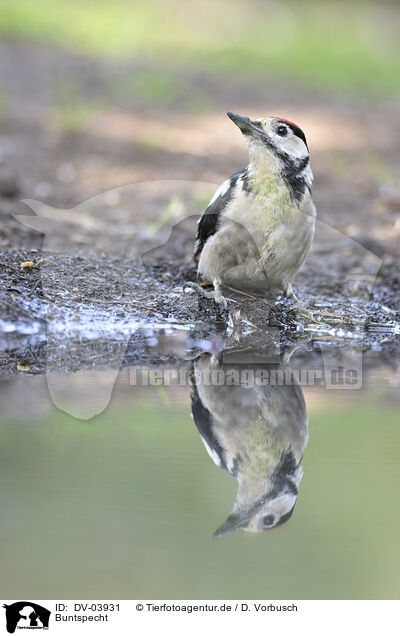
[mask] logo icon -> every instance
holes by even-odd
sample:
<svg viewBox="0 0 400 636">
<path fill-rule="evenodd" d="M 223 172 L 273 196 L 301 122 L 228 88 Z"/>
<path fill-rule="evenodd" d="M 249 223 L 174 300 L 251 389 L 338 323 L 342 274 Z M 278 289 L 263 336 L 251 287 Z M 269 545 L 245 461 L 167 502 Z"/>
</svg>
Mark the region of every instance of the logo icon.
<svg viewBox="0 0 400 636">
<path fill-rule="evenodd" d="M 51 612 L 45 608 L 35 603 L 28 601 L 20 601 L 9 605 L 5 604 L 3 606 L 6 611 L 6 623 L 7 631 L 12 634 L 15 632 L 16 628 L 21 629 L 48 629 L 49 619 Z"/>
</svg>

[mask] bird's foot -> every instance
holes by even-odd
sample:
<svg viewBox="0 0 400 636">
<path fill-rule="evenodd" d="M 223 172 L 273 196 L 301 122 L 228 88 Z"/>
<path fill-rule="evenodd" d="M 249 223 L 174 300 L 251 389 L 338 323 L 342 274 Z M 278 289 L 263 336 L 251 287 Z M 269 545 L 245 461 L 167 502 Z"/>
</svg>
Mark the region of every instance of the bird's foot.
<svg viewBox="0 0 400 636">
<path fill-rule="evenodd" d="M 214 299 L 217 304 L 221 304 L 224 308 L 226 311 L 227 307 L 227 300 L 223 295 L 221 291 L 220 286 L 219 284 L 214 283 Z"/>
<path fill-rule="evenodd" d="M 284 291 L 283 296 L 296 302 L 300 301 L 299 300 L 296 295 L 294 291 L 291 283 L 288 283 Z"/>
<path fill-rule="evenodd" d="M 218 304 L 222 305 L 227 310 L 227 301 L 222 294 L 219 286 L 212 290 L 208 291 L 195 282 L 187 282 L 183 287 L 183 293 L 190 293 L 197 292 L 201 296 L 213 300 Z"/>
</svg>

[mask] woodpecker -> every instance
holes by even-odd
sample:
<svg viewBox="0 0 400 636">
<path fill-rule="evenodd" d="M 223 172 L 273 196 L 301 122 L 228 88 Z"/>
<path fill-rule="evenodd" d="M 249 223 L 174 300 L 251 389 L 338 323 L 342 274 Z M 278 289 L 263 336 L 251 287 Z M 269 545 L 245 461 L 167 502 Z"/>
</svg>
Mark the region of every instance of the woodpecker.
<svg viewBox="0 0 400 636">
<path fill-rule="evenodd" d="M 224 285 L 235 289 L 263 294 L 267 291 L 280 292 L 297 300 L 292 287 L 293 279 L 307 257 L 314 235 L 316 211 L 312 198 L 311 189 L 313 177 L 310 165 L 308 145 L 303 131 L 291 121 L 273 116 L 254 120 L 228 111 L 227 116 L 238 126 L 248 143 L 249 161 L 247 166 L 234 174 L 222 184 L 199 220 L 195 248 L 198 276 L 214 286 L 214 291 L 208 292 L 195 284 L 187 284 L 226 307 L 226 301 L 220 288 Z"/>
<path fill-rule="evenodd" d="M 307 413 L 302 390 L 291 374 L 290 368 L 286 367 L 285 383 L 275 384 L 268 379 L 279 370 L 276 365 L 252 365 L 253 378 L 256 370 L 263 370 L 265 382 L 254 382 L 251 386 L 238 382 L 232 384 L 232 365 L 221 362 L 219 357 L 209 354 L 203 354 L 193 362 L 191 381 L 191 399 L 192 415 L 207 451 L 216 465 L 224 469 L 238 481 L 238 491 L 233 509 L 226 520 L 213 535 L 219 538 L 240 528 L 253 532 L 259 532 L 279 527 L 291 517 L 297 499 L 302 473 L 301 461 L 308 439 Z M 225 371 L 225 376 L 214 381 L 215 371 Z M 236 365 L 242 375 L 249 365 Z"/>
</svg>

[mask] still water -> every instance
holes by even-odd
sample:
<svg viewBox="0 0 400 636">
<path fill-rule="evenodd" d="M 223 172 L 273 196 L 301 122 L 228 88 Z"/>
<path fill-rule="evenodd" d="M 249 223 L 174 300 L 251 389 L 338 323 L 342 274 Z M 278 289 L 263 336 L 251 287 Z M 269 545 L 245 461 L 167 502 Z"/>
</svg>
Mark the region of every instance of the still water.
<svg viewBox="0 0 400 636">
<path fill-rule="evenodd" d="M 81 404 L 97 405 L 109 380 L 109 371 L 59 376 L 64 411 L 53 404 L 45 375 L 21 375 L 1 382 L 0 469 L 2 595 L 6 598 L 36 598 L 293 599 L 398 598 L 400 585 L 400 521 L 399 492 L 400 480 L 399 373 L 384 367 L 364 373 L 362 387 L 357 389 L 255 383 L 239 384 L 233 379 L 218 386 L 201 382 L 202 374 L 211 368 L 234 371 L 235 365 L 223 363 L 218 356 L 203 354 L 186 366 L 191 385 L 174 382 L 152 386 L 132 384 L 137 370 L 121 369 L 106 408 L 92 419 L 75 418 Z M 253 373 L 271 368 L 254 362 L 246 367 Z"/>
</svg>

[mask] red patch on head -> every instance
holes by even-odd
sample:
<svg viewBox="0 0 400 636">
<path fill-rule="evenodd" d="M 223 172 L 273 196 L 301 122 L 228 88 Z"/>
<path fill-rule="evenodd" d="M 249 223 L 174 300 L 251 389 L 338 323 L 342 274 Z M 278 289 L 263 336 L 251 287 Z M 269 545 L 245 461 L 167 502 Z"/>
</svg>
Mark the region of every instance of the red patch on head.
<svg viewBox="0 0 400 636">
<path fill-rule="evenodd" d="M 287 119 L 277 116 L 271 116 L 274 118 L 280 121 L 285 122 L 291 125 L 295 126 L 295 127 L 300 129 L 300 127 L 295 123 Z"/>
</svg>

